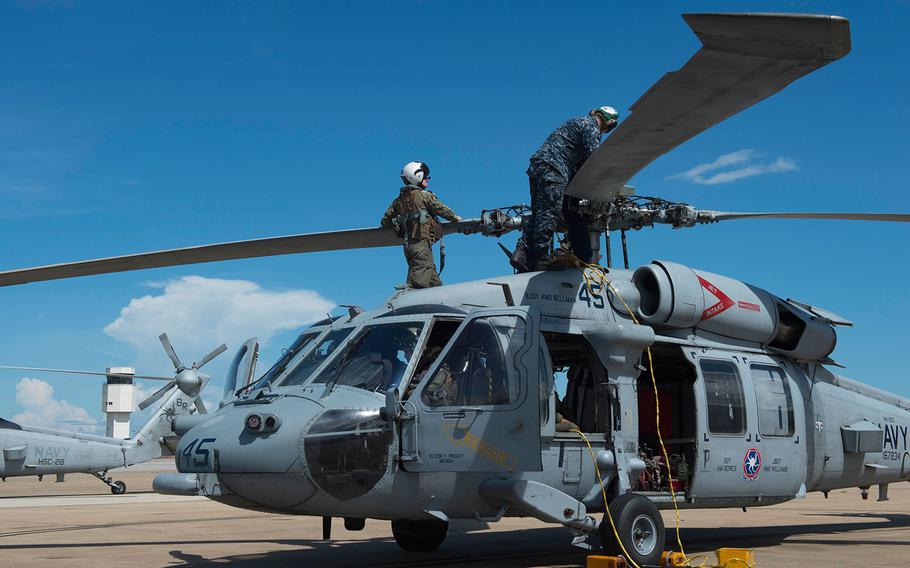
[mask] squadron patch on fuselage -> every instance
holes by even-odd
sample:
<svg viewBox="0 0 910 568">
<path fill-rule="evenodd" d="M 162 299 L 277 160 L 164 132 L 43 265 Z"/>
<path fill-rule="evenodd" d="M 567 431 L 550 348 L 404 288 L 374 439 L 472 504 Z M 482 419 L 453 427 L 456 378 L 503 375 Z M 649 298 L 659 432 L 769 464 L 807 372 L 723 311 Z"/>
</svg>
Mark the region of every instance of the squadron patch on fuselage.
<svg viewBox="0 0 910 568">
<path fill-rule="evenodd" d="M 756 448 L 750 448 L 743 457 L 743 479 L 750 481 L 757 479 L 760 471 L 761 471 L 762 460 L 760 451 Z"/>
</svg>

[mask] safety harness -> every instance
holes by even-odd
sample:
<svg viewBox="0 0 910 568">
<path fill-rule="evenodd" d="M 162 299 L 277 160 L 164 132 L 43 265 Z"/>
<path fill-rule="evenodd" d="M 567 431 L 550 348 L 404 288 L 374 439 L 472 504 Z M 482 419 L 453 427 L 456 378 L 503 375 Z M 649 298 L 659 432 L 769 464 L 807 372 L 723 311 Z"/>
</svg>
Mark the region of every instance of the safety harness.
<svg viewBox="0 0 910 568">
<path fill-rule="evenodd" d="M 391 219 L 391 224 L 397 235 L 401 237 L 406 247 L 413 239 L 426 240 L 432 243 L 438 240 L 440 244 L 440 266 L 439 273 L 441 274 L 445 267 L 445 249 L 442 232 L 436 217 L 425 208 L 420 206 L 414 198 L 413 192 L 422 189 L 416 186 L 407 185 L 402 188 L 399 196 L 393 204 L 393 211 L 398 214 Z"/>
</svg>

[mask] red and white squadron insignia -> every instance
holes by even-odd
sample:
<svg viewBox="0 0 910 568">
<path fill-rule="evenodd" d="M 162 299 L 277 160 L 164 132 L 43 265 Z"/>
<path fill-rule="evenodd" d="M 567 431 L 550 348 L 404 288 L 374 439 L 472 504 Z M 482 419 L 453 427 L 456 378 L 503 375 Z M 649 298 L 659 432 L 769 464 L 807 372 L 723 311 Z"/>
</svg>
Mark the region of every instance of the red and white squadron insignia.
<svg viewBox="0 0 910 568">
<path fill-rule="evenodd" d="M 761 470 L 762 460 L 760 451 L 756 448 L 750 448 L 743 457 L 743 480 L 751 481 L 757 478 Z"/>
<path fill-rule="evenodd" d="M 718 299 L 717 303 L 705 309 L 701 317 L 701 320 L 709 319 L 723 312 L 731 307 L 735 304 L 733 300 L 714 285 L 699 275 L 696 275 L 702 287 L 704 288 Z"/>
</svg>

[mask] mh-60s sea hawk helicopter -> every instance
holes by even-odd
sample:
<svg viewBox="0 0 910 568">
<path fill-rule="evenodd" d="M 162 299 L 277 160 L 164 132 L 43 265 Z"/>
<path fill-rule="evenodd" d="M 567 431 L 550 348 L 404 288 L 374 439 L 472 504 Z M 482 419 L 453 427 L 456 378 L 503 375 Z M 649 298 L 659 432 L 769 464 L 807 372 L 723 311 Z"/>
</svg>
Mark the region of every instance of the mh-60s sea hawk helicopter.
<svg viewBox="0 0 910 568">
<path fill-rule="evenodd" d="M 836 488 L 880 486 L 880 498 L 886 498 L 888 483 L 909 479 L 910 401 L 850 380 L 829 371 L 837 327 L 851 322 L 816 306 L 785 299 L 732 278 L 661 260 L 633 270 L 586 266 L 506 276 L 431 289 L 398 291 L 381 307 L 324 320 L 305 330 L 268 372 L 249 384 L 257 346 L 252 340 L 237 353 L 227 384 L 241 388 L 210 415 L 177 419 L 175 427 L 184 434 L 176 453 L 179 474 L 159 475 L 154 484 L 159 493 L 198 494 L 237 507 L 290 514 L 323 516 L 326 537 L 333 517 L 344 517 L 347 529 L 361 529 L 366 518 L 391 520 L 395 540 L 406 550 L 433 550 L 445 540 L 449 519 L 469 518 L 494 521 L 508 515 L 530 516 L 567 527 L 578 545 L 599 531 L 606 548 L 621 552 L 636 565 L 657 563 L 666 539 L 658 508 L 739 507 L 769 505 Z M 700 14 L 683 16 L 704 45 L 682 68 L 663 77 L 632 108 L 632 112 L 575 176 L 566 193 L 579 199 L 599 249 L 600 233 L 664 223 L 677 227 L 752 217 L 910 221 L 910 215 L 842 213 L 727 213 L 627 195 L 626 182 L 651 161 L 704 130 L 784 88 L 790 82 L 850 52 L 849 23 L 843 18 L 826 16 Z M 2 272 L 0 285 L 257 256 L 400 245 L 392 231 L 374 228 L 235 242 Z M 500 235 L 521 226 L 521 210 L 486 210 L 479 219 L 446 224 L 443 232 Z M 567 395 L 560 402 L 554 391 L 554 371 L 567 372 Z"/>
<path fill-rule="evenodd" d="M 223 344 L 189 367 L 183 366 L 165 333 L 158 337 L 175 367 L 175 376 L 171 378 L 155 376 L 118 373 L 119 368 L 103 373 L 77 370 L 6 366 L 0 368 L 43 372 L 105 376 L 117 386 L 122 385 L 132 389 L 132 379 L 161 380 L 169 382 L 138 404 L 139 409 L 143 410 L 161 400 L 161 404 L 131 438 L 122 439 L 20 424 L 0 418 L 0 480 L 12 477 L 55 475 L 60 483 L 68 473 L 88 473 L 107 484 L 115 495 L 126 494 L 126 484 L 108 475 L 109 470 L 133 465 L 161 457 L 165 448 L 173 451 L 177 443 L 172 424 L 177 416 L 190 416 L 194 411 L 207 412 L 199 395 L 211 377 L 198 371 L 203 366 L 228 348 Z"/>
</svg>

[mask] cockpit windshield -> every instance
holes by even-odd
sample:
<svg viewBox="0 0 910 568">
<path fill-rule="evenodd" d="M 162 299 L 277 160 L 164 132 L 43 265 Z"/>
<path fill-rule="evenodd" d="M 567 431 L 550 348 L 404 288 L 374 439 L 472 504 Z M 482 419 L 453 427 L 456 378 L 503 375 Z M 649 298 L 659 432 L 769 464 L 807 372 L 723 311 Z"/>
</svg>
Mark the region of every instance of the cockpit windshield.
<svg viewBox="0 0 910 568">
<path fill-rule="evenodd" d="M 349 327 L 335 330 L 328 333 L 311 352 L 306 355 L 300 362 L 287 376 L 280 384 L 281 387 L 299 385 L 303 384 L 318 367 L 326 360 L 354 329 Z"/>
<path fill-rule="evenodd" d="M 304 332 L 294 341 L 290 347 L 283 351 L 282 355 L 277 362 L 256 381 L 247 388 L 240 390 L 247 390 L 251 391 L 264 387 L 266 383 L 271 383 L 282 374 L 297 355 L 305 352 L 312 344 L 315 339 L 320 335 L 321 331 L 315 331 L 311 332 Z"/>
<path fill-rule="evenodd" d="M 315 378 L 313 383 L 327 383 L 333 385 L 345 385 L 375 392 L 383 392 L 397 385 L 401 380 L 408 365 L 424 326 L 424 322 L 400 322 L 368 326 L 345 347 L 345 351 L 340 355 Z"/>
</svg>

